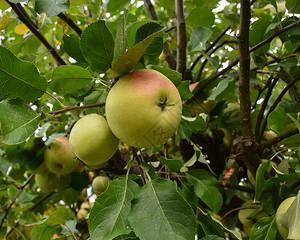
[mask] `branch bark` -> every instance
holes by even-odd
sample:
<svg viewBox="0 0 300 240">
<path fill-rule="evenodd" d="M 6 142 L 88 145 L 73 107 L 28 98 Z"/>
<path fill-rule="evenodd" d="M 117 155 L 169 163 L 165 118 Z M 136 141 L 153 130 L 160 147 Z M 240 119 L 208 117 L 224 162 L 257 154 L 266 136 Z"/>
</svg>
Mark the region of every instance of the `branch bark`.
<svg viewBox="0 0 300 240">
<path fill-rule="evenodd" d="M 68 16 L 63 13 L 61 13 L 57 16 L 65 22 L 80 36 L 82 33 L 81 27 L 80 29 L 79 26 Z"/>
<path fill-rule="evenodd" d="M 186 48 L 187 44 L 186 29 L 185 19 L 184 15 L 184 11 L 183 0 L 175 0 L 176 10 L 176 17 L 177 37 L 177 57 L 176 62 L 177 60 L 176 70 L 184 75 L 186 68 Z"/>
<path fill-rule="evenodd" d="M 50 53 L 56 61 L 58 65 L 64 65 L 66 64 L 59 54 L 58 53 L 55 48 L 54 49 L 51 45 L 43 35 L 40 31 L 37 25 L 31 20 L 29 16 L 24 9 L 21 4 L 16 4 L 12 3 L 8 0 L 5 1 L 11 6 L 11 7 L 17 15 L 18 17 L 30 30 L 41 42 L 49 51 Z"/>
<path fill-rule="evenodd" d="M 101 107 L 105 105 L 105 103 L 98 103 L 94 104 L 78 106 L 67 106 L 61 109 L 56 111 L 50 112 L 51 115 L 56 115 L 66 112 L 74 110 L 78 110 L 90 108 Z"/>
</svg>

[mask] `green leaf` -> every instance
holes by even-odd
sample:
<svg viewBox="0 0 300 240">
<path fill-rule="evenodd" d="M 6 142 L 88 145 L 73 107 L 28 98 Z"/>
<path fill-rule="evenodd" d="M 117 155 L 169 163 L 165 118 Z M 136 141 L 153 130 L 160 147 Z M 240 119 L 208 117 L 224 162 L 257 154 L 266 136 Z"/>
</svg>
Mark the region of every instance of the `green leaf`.
<svg viewBox="0 0 300 240">
<path fill-rule="evenodd" d="M 217 100 L 215 99 L 225 91 L 227 90 L 231 82 L 233 82 L 233 79 L 231 78 L 226 78 L 219 82 L 217 86 L 212 90 L 212 94 L 209 96 L 208 100 Z"/>
<path fill-rule="evenodd" d="M 78 36 L 74 34 L 69 34 L 71 35 L 64 35 L 63 40 L 63 48 L 69 56 L 70 56 L 74 59 L 79 63 L 84 63 L 86 62 L 84 57 L 81 51 L 80 46 L 80 40 Z"/>
<path fill-rule="evenodd" d="M 193 28 L 202 27 L 211 27 L 214 23 L 215 17 L 212 11 L 212 9 L 209 9 L 205 2 L 202 2 L 201 5 L 200 5 L 193 9 L 187 17 L 186 20 L 187 24 L 193 27 Z"/>
<path fill-rule="evenodd" d="M 160 160 L 160 162 L 166 165 L 170 170 L 175 172 L 179 172 L 182 167 L 184 163 L 182 159 L 168 159 L 164 157 L 161 157 Z"/>
<path fill-rule="evenodd" d="M 113 13 L 119 10 L 123 10 L 124 9 L 126 4 L 128 4 L 129 1 L 127 0 L 109 0 L 106 6 L 107 13 L 108 12 Z"/>
<path fill-rule="evenodd" d="M 19 144 L 23 142 L 28 138 L 33 135 L 38 126 L 40 114 L 38 114 L 29 108 L 21 104 L 12 102 L 2 101 L 0 104 L 0 126 L 1 132 L 4 137 L 3 142 L 9 145 Z"/>
<path fill-rule="evenodd" d="M 54 212 L 51 213 L 45 223 L 46 224 L 49 226 L 54 226 L 58 225 L 63 224 L 69 220 L 73 218 L 74 218 L 74 214 L 71 209 L 61 206 L 62 207 L 57 207 Z"/>
<path fill-rule="evenodd" d="M 289 230 L 288 233 L 288 239 L 300 239 L 300 227 L 299 229 L 300 221 L 300 191 L 299 191 L 297 196 L 289 208 L 287 212 L 288 212 L 288 222 L 287 226 Z"/>
<path fill-rule="evenodd" d="M 154 33 L 150 35 L 143 40 L 139 42 L 136 44 L 131 48 L 123 55 L 116 59 L 112 64 L 112 70 L 119 76 L 123 75 L 129 72 L 139 61 L 142 56 L 143 56 L 147 49 L 155 38 L 156 38 L 162 34 L 162 30 L 159 31 Z"/>
<path fill-rule="evenodd" d="M 109 240 L 121 235 L 127 234 L 131 232 L 127 218 L 131 208 L 131 202 L 135 195 L 138 190 L 138 187 L 136 183 L 126 178 L 120 178 L 110 182 L 107 190 L 98 197 L 93 207 L 89 216 L 89 229 L 90 235 L 92 240 Z"/>
<path fill-rule="evenodd" d="M 182 197 L 178 192 L 173 182 L 169 180 L 156 179 L 148 182 L 140 193 L 137 198 L 137 202 L 133 207 L 132 211 L 129 216 L 129 222 L 135 233 L 141 240 L 158 240 L 165 239 L 188 240 L 195 240 L 195 216 L 193 211 L 186 201 Z"/>
<path fill-rule="evenodd" d="M 110 68 L 113 59 L 114 49 L 114 41 L 112 35 L 103 20 L 94 23 L 90 25 L 86 28 L 82 34 L 81 39 L 81 49 L 84 56 L 87 61 L 92 67 L 94 69 L 100 72 L 104 72 Z"/>
<path fill-rule="evenodd" d="M 181 82 L 177 87 L 179 92 L 182 99 L 182 100 L 186 100 L 190 99 L 193 95 L 191 91 L 190 90 L 189 85 L 190 87 L 190 81 L 188 80 L 184 80 L 186 81 L 181 81 Z"/>
<path fill-rule="evenodd" d="M 216 235 L 208 235 L 204 237 L 199 240 L 223 240 L 225 239 Z"/>
<path fill-rule="evenodd" d="M 286 0 L 286 7 L 290 13 L 295 13 L 299 14 L 300 12 L 300 4 L 299 0 Z"/>
<path fill-rule="evenodd" d="M 55 16 L 64 11 L 68 10 L 69 6 L 69 0 L 36 0 L 35 5 L 35 10 L 39 13 L 45 12 L 47 16 L 52 17 L 50 16 Z"/>
<path fill-rule="evenodd" d="M 270 162 L 266 161 L 263 161 L 259 166 L 256 172 L 256 179 L 255 196 L 255 200 L 260 200 L 262 193 L 264 189 L 266 180 L 265 179 L 265 173 L 270 165 Z"/>
<path fill-rule="evenodd" d="M 215 187 L 217 183 L 217 180 L 208 172 L 204 170 L 192 170 L 194 171 L 189 171 L 187 174 L 188 179 L 193 185 L 195 194 L 212 210 L 217 213 L 221 208 L 223 204 L 223 199 L 221 194 L 217 188 Z"/>
<path fill-rule="evenodd" d="M 276 225 L 276 218 L 274 217 L 264 217 L 266 218 L 261 218 L 252 228 L 250 234 L 250 240 L 265 240 L 276 239 L 277 230 Z"/>
<path fill-rule="evenodd" d="M 33 101 L 40 97 L 46 89 L 47 83 L 45 79 L 41 77 L 36 67 L 31 63 L 20 60 L 15 55 L 5 48 L 0 46 L 0 100 L 8 98 L 20 98 L 26 101 Z"/>
<path fill-rule="evenodd" d="M 50 85 L 50 88 L 54 91 L 61 95 L 71 94 L 75 94 L 78 90 L 82 89 L 91 83 L 92 78 L 91 73 L 87 70 L 81 67 L 73 65 L 67 65 L 65 66 L 61 66 L 57 68 L 53 71 L 52 78 Z"/>
<path fill-rule="evenodd" d="M 32 240 L 49 240 L 53 237 L 52 236 L 56 231 L 57 230 L 53 227 L 50 227 L 46 225 L 36 225 L 38 226 L 34 226 L 32 230 Z"/>
<path fill-rule="evenodd" d="M 117 58 L 125 53 L 127 45 L 126 38 L 125 26 L 126 26 L 127 13 L 126 13 L 121 16 L 119 21 L 118 24 L 115 40 L 114 57 L 114 59 L 118 59 Z"/>
<path fill-rule="evenodd" d="M 192 50 L 193 51 L 201 51 L 205 49 L 206 48 L 206 44 L 207 42 L 210 38 L 213 32 L 208 28 L 204 27 L 199 27 L 193 31 L 191 35 L 190 42 Z"/>
</svg>

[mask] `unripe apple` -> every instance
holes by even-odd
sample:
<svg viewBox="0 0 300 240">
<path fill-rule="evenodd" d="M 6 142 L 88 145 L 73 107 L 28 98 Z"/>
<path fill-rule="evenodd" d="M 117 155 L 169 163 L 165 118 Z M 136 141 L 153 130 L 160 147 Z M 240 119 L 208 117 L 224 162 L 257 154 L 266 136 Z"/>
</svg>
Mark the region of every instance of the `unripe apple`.
<svg viewBox="0 0 300 240">
<path fill-rule="evenodd" d="M 108 186 L 109 182 L 109 178 L 106 176 L 98 176 L 95 178 L 94 179 L 92 183 L 92 188 L 95 194 L 99 195 L 100 194 L 105 191 Z"/>
<path fill-rule="evenodd" d="M 77 219 L 80 220 L 85 220 L 87 217 L 89 212 L 87 211 L 89 210 L 84 209 L 80 209 L 77 213 Z"/>
<path fill-rule="evenodd" d="M 272 140 L 278 136 L 278 134 L 271 130 L 267 130 L 269 131 L 264 131 L 263 135 L 263 139 L 268 141 Z"/>
<path fill-rule="evenodd" d="M 66 175 L 70 173 L 77 167 L 79 163 L 71 149 L 68 138 L 64 137 L 65 136 L 61 136 L 56 138 L 54 142 L 49 145 L 45 151 L 45 152 L 44 156 L 46 165 L 50 172 L 54 173 L 58 175 Z"/>
<path fill-rule="evenodd" d="M 80 207 L 82 209 L 84 209 L 88 211 L 90 210 L 91 206 L 89 202 L 86 201 L 82 203 Z"/>
<path fill-rule="evenodd" d="M 176 86 L 166 77 L 157 71 L 148 69 L 133 71 L 127 75 L 120 78 L 110 91 L 107 97 L 105 109 L 108 124 L 115 136 L 130 146 L 145 147 L 150 147 L 166 143 L 168 139 L 174 135 L 180 123 L 182 108 L 182 101 Z"/>
<path fill-rule="evenodd" d="M 69 139 L 72 149 L 76 156 L 80 159 L 87 165 L 91 167 L 96 167 L 105 163 L 110 159 L 117 150 L 119 141 L 113 134 L 110 129 L 105 119 L 100 115 L 94 113 L 85 116 L 76 122 L 71 131 Z"/>
<path fill-rule="evenodd" d="M 238 215 L 238 217 L 239 221 L 244 225 L 242 226 L 246 226 L 246 228 L 250 228 L 250 226 L 254 224 L 256 221 L 262 217 L 267 216 L 267 214 L 266 213 L 262 211 L 258 211 L 258 208 L 255 208 L 255 205 L 253 205 L 252 200 L 248 200 L 250 201 L 247 201 L 241 206 L 246 209 L 243 209 L 239 210 Z"/>
<path fill-rule="evenodd" d="M 283 239 L 287 239 L 289 231 L 287 226 L 286 225 L 283 221 L 283 215 L 287 212 L 289 208 L 292 204 L 296 198 L 296 196 L 292 197 L 290 197 L 286 199 L 282 202 L 281 203 L 278 208 L 276 212 L 276 222 L 277 228 L 279 232 Z"/>
</svg>

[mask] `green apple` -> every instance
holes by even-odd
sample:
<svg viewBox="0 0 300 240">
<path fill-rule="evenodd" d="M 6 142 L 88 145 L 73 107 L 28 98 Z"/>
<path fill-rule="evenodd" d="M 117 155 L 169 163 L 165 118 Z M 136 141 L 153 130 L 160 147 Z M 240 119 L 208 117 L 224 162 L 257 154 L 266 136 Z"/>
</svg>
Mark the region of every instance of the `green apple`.
<svg viewBox="0 0 300 240">
<path fill-rule="evenodd" d="M 120 78 L 110 91 L 107 97 L 105 109 L 108 124 L 115 136 L 130 146 L 145 147 L 155 146 L 166 143 L 169 138 L 173 136 L 177 129 L 181 120 L 182 104 L 181 98 L 175 85 L 166 77 L 157 71 L 148 69 L 133 71 L 127 75 Z"/>
<path fill-rule="evenodd" d="M 77 157 L 83 161 L 87 165 L 91 167 L 96 167 L 105 163 L 112 157 L 117 150 L 119 141 L 113 134 L 110 129 L 104 117 L 100 115 L 94 113 L 85 116 L 76 122 L 76 123 L 71 130 L 69 141 L 73 151 Z"/>
<path fill-rule="evenodd" d="M 44 156 L 46 165 L 50 172 L 54 173 L 58 175 L 66 175 L 72 172 L 77 167 L 79 163 L 71 149 L 68 138 L 63 136 L 61 136 L 56 138 L 54 142 L 49 145 L 45 151 L 45 152 Z"/>
<path fill-rule="evenodd" d="M 244 228 L 250 228 L 256 221 L 262 217 L 268 216 L 267 215 L 267 214 L 261 210 L 260 211 L 258 205 L 257 208 L 253 204 L 252 200 L 248 200 L 250 201 L 246 201 L 242 206 L 243 209 L 239 210 L 238 214 L 238 218 L 241 223 L 243 224 Z"/>
<path fill-rule="evenodd" d="M 109 182 L 109 178 L 106 176 L 98 176 L 95 178 L 94 179 L 92 183 L 92 188 L 95 194 L 99 195 L 100 194 L 105 191 L 108 186 Z"/>
<path fill-rule="evenodd" d="M 292 197 L 290 197 L 286 199 L 282 202 L 281 203 L 278 208 L 276 212 L 276 222 L 277 228 L 279 232 L 283 239 L 287 239 L 289 230 L 285 223 L 283 218 L 284 214 L 288 211 L 289 208 L 292 204 L 296 198 L 296 196 Z"/>
<path fill-rule="evenodd" d="M 263 139 L 268 141 L 272 140 L 278 136 L 278 134 L 271 130 L 266 130 L 268 131 L 264 131 L 263 135 Z"/>
</svg>

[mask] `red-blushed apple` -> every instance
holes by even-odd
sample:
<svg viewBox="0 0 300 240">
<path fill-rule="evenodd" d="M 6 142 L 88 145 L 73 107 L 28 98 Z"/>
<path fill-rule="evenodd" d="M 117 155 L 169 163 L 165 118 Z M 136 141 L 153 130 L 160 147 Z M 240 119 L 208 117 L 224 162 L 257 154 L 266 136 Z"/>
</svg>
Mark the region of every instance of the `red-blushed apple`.
<svg viewBox="0 0 300 240">
<path fill-rule="evenodd" d="M 285 218 L 284 216 L 287 212 L 289 208 L 292 204 L 296 198 L 296 196 L 292 197 L 290 197 L 284 200 L 279 206 L 276 212 L 276 222 L 277 228 L 279 232 L 283 239 L 287 239 L 289 232 L 287 225 L 284 223 L 286 222 L 284 218 Z"/>
<path fill-rule="evenodd" d="M 110 159 L 117 150 L 119 141 L 112 133 L 104 117 L 100 115 L 93 113 L 85 116 L 78 120 L 71 130 L 69 139 L 72 149 L 76 156 L 80 159 L 87 165 L 91 167 L 97 167 L 103 165 Z"/>
<path fill-rule="evenodd" d="M 108 124 L 115 136 L 125 143 L 131 146 L 144 147 L 154 146 L 166 143 L 168 139 L 174 135 L 180 123 L 182 110 L 182 101 L 176 86 L 164 75 L 154 70 L 146 69 L 131 72 L 127 75 L 120 78 L 110 91 L 107 97 L 105 109 Z"/>
<path fill-rule="evenodd" d="M 60 175 L 66 175 L 70 173 L 78 166 L 79 162 L 74 154 L 71 149 L 68 138 L 63 136 L 61 136 L 56 138 L 54 142 L 49 145 L 45 151 L 44 157 L 45 159 L 45 163 L 49 171 L 55 174 Z"/>
</svg>

